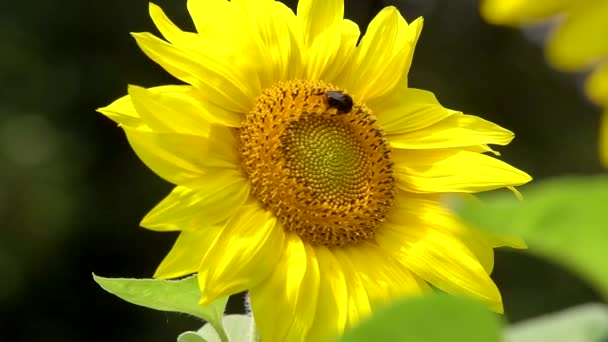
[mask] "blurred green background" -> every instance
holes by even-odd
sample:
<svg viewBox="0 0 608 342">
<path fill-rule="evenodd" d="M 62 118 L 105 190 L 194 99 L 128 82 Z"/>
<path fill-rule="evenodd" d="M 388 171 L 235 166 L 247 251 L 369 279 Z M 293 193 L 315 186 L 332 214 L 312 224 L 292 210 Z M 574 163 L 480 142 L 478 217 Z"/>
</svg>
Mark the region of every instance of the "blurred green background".
<svg viewBox="0 0 608 342">
<path fill-rule="evenodd" d="M 156 31 L 148 16 L 148 2 L 143 0 L 69 1 L 60 2 L 38 1 L 30 2 L 4 1 L 0 7 L 0 81 L 0 303 L 0 341 L 174 341 L 180 331 L 198 328 L 199 322 L 184 315 L 152 311 L 123 302 L 100 289 L 92 280 L 91 271 L 104 276 L 150 277 L 177 235 L 157 233 L 138 228 L 138 222 L 171 188 L 136 159 L 117 125 L 93 111 L 127 92 L 127 84 L 152 86 L 177 82 L 140 52 L 129 32 Z M 553 176 L 601 172 L 596 156 L 598 109 L 591 105 L 581 92 L 583 76 L 558 73 L 545 64 L 541 41 L 545 28 L 522 31 L 490 26 L 479 18 L 476 0 L 424 0 L 380 1 L 346 0 L 346 16 L 364 28 L 375 13 L 388 4 L 396 6 L 409 21 L 424 15 L 426 24 L 417 47 L 410 78 L 411 86 L 432 90 L 445 106 L 482 116 L 516 132 L 517 138 L 508 148 L 500 148 L 503 159 L 532 174 L 537 180 Z M 502 250 L 496 252 L 496 267 L 493 276 L 503 293 L 507 320 L 516 321 L 596 299 L 597 295 L 584 283 L 565 270 L 518 252 Z M 181 28 L 193 29 L 184 1 L 156 1 Z M 239 311 L 240 298 L 233 298 L 228 310 Z M 296 1 L 285 1 L 294 9 Z"/>
</svg>

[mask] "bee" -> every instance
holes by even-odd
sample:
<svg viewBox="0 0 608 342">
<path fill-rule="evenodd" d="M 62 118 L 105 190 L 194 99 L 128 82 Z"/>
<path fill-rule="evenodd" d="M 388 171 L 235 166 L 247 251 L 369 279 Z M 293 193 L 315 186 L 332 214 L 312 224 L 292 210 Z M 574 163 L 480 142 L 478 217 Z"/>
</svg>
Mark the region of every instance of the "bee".
<svg viewBox="0 0 608 342">
<path fill-rule="evenodd" d="M 350 112 L 353 106 L 353 99 L 348 95 L 340 91 L 326 91 L 326 98 L 329 106 L 337 109 L 339 114 L 344 114 Z"/>
</svg>

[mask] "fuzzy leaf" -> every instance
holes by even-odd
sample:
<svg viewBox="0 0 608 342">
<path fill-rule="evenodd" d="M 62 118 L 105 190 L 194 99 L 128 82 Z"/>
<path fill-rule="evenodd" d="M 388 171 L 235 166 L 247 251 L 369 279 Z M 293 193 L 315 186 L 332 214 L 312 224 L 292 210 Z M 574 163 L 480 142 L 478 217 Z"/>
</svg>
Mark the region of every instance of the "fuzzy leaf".
<svg viewBox="0 0 608 342">
<path fill-rule="evenodd" d="M 500 341 L 501 320 L 497 315 L 489 311 L 483 304 L 466 299 L 440 294 L 430 294 L 426 296 L 404 299 L 373 314 L 370 319 L 364 321 L 358 326 L 347 332 L 339 341 L 344 342 L 387 341 L 416 341 L 435 342 L 456 341 L 479 342 L 496 342 Z"/>
<path fill-rule="evenodd" d="M 215 328 L 219 330 L 223 330 L 222 322 L 221 320 L 227 300 L 227 298 L 222 298 L 207 306 L 203 306 L 199 304 L 200 294 L 196 276 L 186 278 L 178 280 L 142 279 L 114 278 L 105 278 L 93 274 L 94 280 L 105 290 L 119 297 L 127 302 L 157 310 L 186 313 L 200 318 L 207 321 Z"/>
<path fill-rule="evenodd" d="M 223 323 L 227 336 L 229 342 L 250 342 L 251 324 L 251 317 L 244 315 L 226 315 L 223 319 Z M 216 331 L 210 325 L 205 325 L 196 333 L 208 342 L 219 342 L 223 341 Z"/>
<path fill-rule="evenodd" d="M 562 311 L 534 318 L 512 325 L 506 330 L 505 337 L 505 342 L 535 342 L 540 341 L 563 342 L 597 342 L 608 341 L 608 306 L 594 303 L 582 305 Z"/>
<path fill-rule="evenodd" d="M 559 178 L 542 182 L 526 189 L 523 202 L 502 194 L 491 194 L 483 198 L 483 202 L 473 202 L 459 203 L 457 209 L 463 218 L 475 227 L 500 235 L 520 236 L 528 243 L 530 252 L 566 266 L 578 273 L 593 284 L 608 299 L 608 269 L 606 263 L 608 240 L 608 176 L 599 176 Z"/>
<path fill-rule="evenodd" d="M 196 332 L 191 331 L 187 331 L 179 335 L 177 339 L 177 342 L 208 342 L 200 335 Z"/>
</svg>

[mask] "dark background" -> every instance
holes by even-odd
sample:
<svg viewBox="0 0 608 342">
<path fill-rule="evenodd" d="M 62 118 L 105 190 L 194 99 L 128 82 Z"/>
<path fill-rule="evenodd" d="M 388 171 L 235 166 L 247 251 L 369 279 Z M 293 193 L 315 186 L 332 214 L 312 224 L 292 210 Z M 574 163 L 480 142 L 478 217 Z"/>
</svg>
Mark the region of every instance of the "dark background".
<svg viewBox="0 0 608 342">
<path fill-rule="evenodd" d="M 197 328 L 201 323 L 184 315 L 154 311 L 128 304 L 102 291 L 91 279 L 91 271 L 104 276 L 150 277 L 177 235 L 169 233 L 157 233 L 138 228 L 139 219 L 170 191 L 171 186 L 158 178 L 136 158 L 117 125 L 94 111 L 126 93 L 127 84 L 152 86 L 177 82 L 139 51 L 129 31 L 156 31 L 148 15 L 148 3 L 142 0 L 69 1 L 61 2 L 45 1 L 3 1 L 0 10 L 0 341 L 173 341 L 181 331 Z M 409 21 L 424 15 L 426 24 L 417 47 L 410 78 L 411 86 L 434 91 L 445 106 L 482 116 L 516 132 L 516 140 L 507 148 L 501 148 L 503 159 L 532 174 L 536 180 L 567 174 L 587 174 L 600 172 L 596 156 L 598 109 L 589 104 L 581 92 L 583 76 L 558 73 L 545 64 L 541 43 L 542 29 L 522 31 L 490 26 L 479 18 L 476 0 L 346 1 L 346 17 L 355 20 L 363 30 L 373 15 L 386 5 L 396 5 Z M 508 319 L 516 321 L 598 298 L 585 284 L 564 270 L 517 252 L 497 251 L 494 277 L 502 290 Z M 157 1 L 183 29 L 192 29 L 184 0 Z M 231 310 L 239 310 L 239 299 L 231 301 Z"/>
</svg>

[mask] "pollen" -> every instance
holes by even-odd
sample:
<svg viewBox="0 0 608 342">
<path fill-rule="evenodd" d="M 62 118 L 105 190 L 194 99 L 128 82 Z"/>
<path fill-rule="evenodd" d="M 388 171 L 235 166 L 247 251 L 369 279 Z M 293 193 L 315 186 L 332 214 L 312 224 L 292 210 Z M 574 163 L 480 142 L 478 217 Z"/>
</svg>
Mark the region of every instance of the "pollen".
<svg viewBox="0 0 608 342">
<path fill-rule="evenodd" d="M 327 94 L 346 91 L 320 81 L 296 81 L 280 82 L 264 91 L 256 100 L 254 108 L 246 115 L 240 130 L 241 165 L 252 186 L 254 196 L 277 217 L 286 231 L 295 232 L 304 240 L 314 245 L 337 246 L 346 246 L 373 239 L 375 232 L 391 208 L 395 194 L 395 185 L 390 154 L 390 148 L 371 111 L 365 104 L 355 102 L 347 111 L 331 102 Z"/>
</svg>

